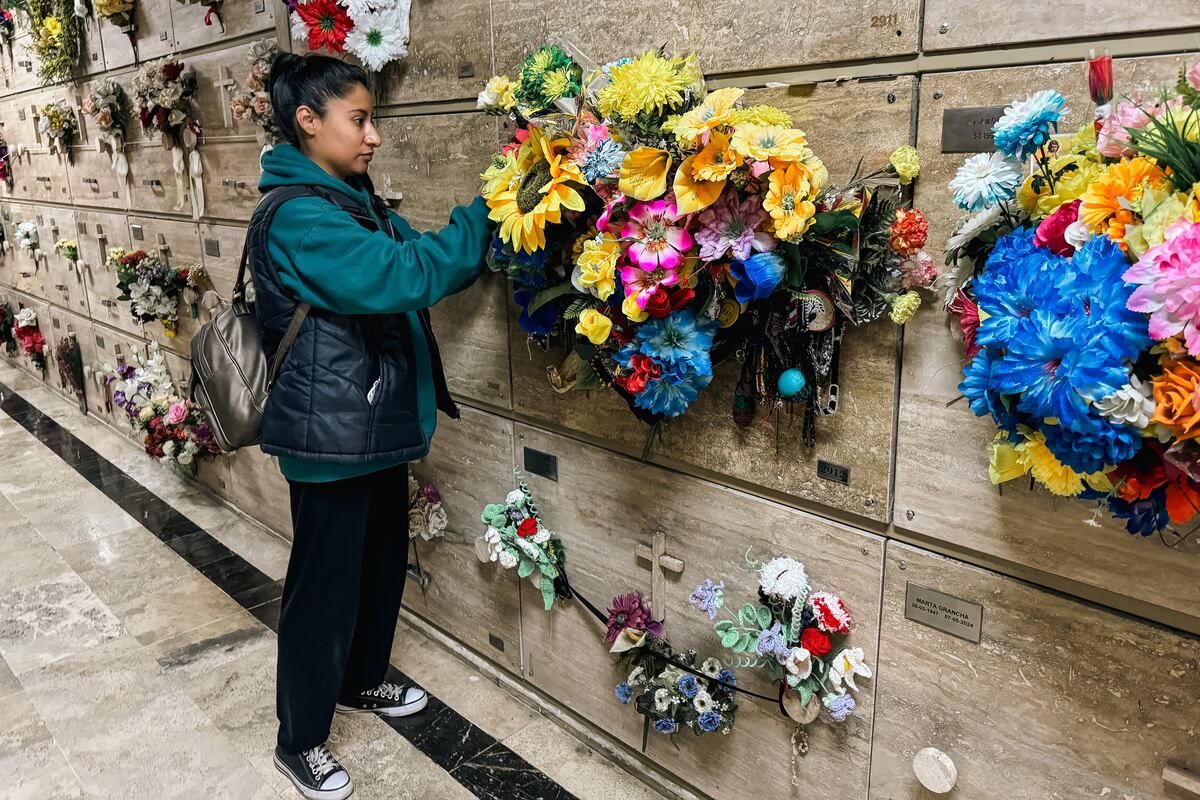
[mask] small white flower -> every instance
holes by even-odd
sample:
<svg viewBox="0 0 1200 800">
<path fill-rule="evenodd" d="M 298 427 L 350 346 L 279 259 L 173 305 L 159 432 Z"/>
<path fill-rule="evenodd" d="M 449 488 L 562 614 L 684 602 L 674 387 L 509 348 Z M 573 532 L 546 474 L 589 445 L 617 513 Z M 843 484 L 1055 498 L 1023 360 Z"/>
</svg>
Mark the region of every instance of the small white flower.
<svg viewBox="0 0 1200 800">
<path fill-rule="evenodd" d="M 1064 231 L 1064 238 L 1066 242 L 1078 250 L 1084 246 L 1090 239 L 1094 237 L 1094 234 L 1083 219 L 1077 219 L 1074 223 L 1070 224 Z"/>
<path fill-rule="evenodd" d="M 37 325 L 37 316 L 32 308 L 26 307 L 16 314 L 16 322 L 18 327 L 26 328 Z"/>
<path fill-rule="evenodd" d="M 656 711 L 663 713 L 667 712 L 672 704 L 669 690 L 665 688 L 660 688 L 655 692 L 654 699 Z"/>
<path fill-rule="evenodd" d="M 524 492 L 518 488 L 509 492 L 505 499 L 506 504 L 510 505 L 514 505 L 522 501 L 525 497 Z"/>
<path fill-rule="evenodd" d="M 999 219 L 1001 215 L 1001 209 L 998 205 L 994 205 L 966 219 L 949 239 L 946 246 L 946 250 L 957 250 L 975 238 L 981 233 L 994 225 Z"/>
<path fill-rule="evenodd" d="M 706 691 L 702 690 L 697 693 L 692 702 L 697 712 L 702 713 L 713 709 L 714 702 L 711 696 Z"/>
<path fill-rule="evenodd" d="M 761 566 L 759 573 L 760 586 L 765 594 L 783 601 L 792 601 L 806 597 L 809 590 L 809 585 L 803 564 L 789 557 L 778 557 Z"/>
<path fill-rule="evenodd" d="M 359 58 L 369 70 L 379 72 L 389 63 L 403 58 L 407 53 L 408 23 L 397 6 L 377 11 L 356 14 L 350 13 L 355 25 L 347 35 L 345 44 L 346 50 Z"/>
<path fill-rule="evenodd" d="M 828 681 L 835 692 L 840 693 L 844 691 L 842 687 L 843 681 L 847 687 L 855 691 L 859 690 L 853 678 L 857 675 L 867 678 L 872 677 L 872 672 L 865 662 L 865 655 L 862 648 L 849 648 L 841 651 L 833 658 L 829 668 Z"/>
<path fill-rule="evenodd" d="M 718 659 L 710 657 L 702 663 L 700 670 L 703 674 L 711 678 L 715 678 L 719 676 L 722 666 Z"/>
<path fill-rule="evenodd" d="M 785 666 L 789 673 L 801 680 L 808 678 L 811 674 L 813 666 L 810 652 L 806 649 L 801 647 L 793 647 L 785 663 Z"/>
<path fill-rule="evenodd" d="M 959 206 L 971 212 L 976 212 L 1012 198 L 1020 181 L 1020 175 L 1015 165 L 998 152 L 977 154 L 967 159 L 950 182 L 949 187 L 955 194 L 955 199 Z"/>
<path fill-rule="evenodd" d="M 507 569 L 510 569 L 517 566 L 519 560 L 517 556 L 508 549 L 502 549 L 499 554 L 498 559 L 501 566 Z"/>
<path fill-rule="evenodd" d="M 170 440 L 163 444 L 163 451 L 165 455 L 169 457 L 175 455 L 176 445 L 176 441 Z"/>
<path fill-rule="evenodd" d="M 489 544 L 499 544 L 501 541 L 501 532 L 493 526 L 489 526 L 485 532 L 484 537 Z"/>
<path fill-rule="evenodd" d="M 538 531 L 532 538 L 535 543 L 541 545 L 549 541 L 551 537 L 551 533 L 548 529 L 539 527 Z"/>
<path fill-rule="evenodd" d="M 1104 417 L 1115 423 L 1128 425 L 1140 430 L 1149 427 L 1151 419 L 1155 413 L 1155 403 L 1151 389 L 1135 376 L 1130 374 L 1130 382 L 1111 395 L 1094 402 L 1095 409 Z"/>
</svg>

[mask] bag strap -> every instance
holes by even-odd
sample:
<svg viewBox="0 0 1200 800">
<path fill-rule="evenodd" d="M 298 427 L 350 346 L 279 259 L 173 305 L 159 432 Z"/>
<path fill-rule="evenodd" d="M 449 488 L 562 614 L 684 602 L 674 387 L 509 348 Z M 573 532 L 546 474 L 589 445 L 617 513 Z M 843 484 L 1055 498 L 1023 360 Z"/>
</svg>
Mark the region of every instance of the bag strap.
<svg viewBox="0 0 1200 800">
<path fill-rule="evenodd" d="M 270 366 L 267 382 L 267 392 L 272 388 L 284 359 L 294 342 L 311 307 L 309 303 L 300 303 L 297 308 L 277 348 Z"/>
</svg>

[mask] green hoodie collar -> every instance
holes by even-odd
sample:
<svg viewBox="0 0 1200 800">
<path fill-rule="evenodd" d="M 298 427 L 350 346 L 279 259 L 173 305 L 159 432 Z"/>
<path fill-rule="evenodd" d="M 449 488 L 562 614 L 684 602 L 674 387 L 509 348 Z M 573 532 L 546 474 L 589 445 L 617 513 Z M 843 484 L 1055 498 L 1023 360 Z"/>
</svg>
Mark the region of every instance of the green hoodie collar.
<svg viewBox="0 0 1200 800">
<path fill-rule="evenodd" d="M 367 210 L 371 210 L 370 197 L 372 193 L 367 182 L 353 177 L 349 183 L 331 175 L 290 143 L 276 146 L 262 156 L 260 162 L 263 169 L 259 184 L 260 191 L 291 185 L 316 185 L 346 194 L 363 204 Z"/>
</svg>

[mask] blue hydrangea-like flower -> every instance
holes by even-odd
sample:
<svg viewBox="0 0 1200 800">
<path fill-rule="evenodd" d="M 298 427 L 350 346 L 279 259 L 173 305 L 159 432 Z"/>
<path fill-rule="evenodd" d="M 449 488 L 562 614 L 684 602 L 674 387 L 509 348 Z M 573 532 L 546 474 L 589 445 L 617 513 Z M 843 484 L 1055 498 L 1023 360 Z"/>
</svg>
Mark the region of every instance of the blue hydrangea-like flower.
<svg viewBox="0 0 1200 800">
<path fill-rule="evenodd" d="M 762 299 L 770 296 L 783 278 L 785 268 L 785 264 L 781 256 L 774 252 L 755 253 L 746 260 L 733 260 L 730 265 L 730 272 L 737 282 L 734 288 L 735 299 L 740 303 L 745 303 L 753 299 Z"/>
<path fill-rule="evenodd" d="M 626 155 L 625 151 L 612 139 L 605 139 L 591 152 L 587 156 L 583 165 L 584 176 L 589 183 L 594 183 L 602 178 L 607 177 L 621 167 Z"/>
<path fill-rule="evenodd" d="M 736 686 L 737 684 L 736 674 L 730 670 L 726 669 L 722 669 L 718 676 L 718 681 L 730 687 Z"/>
<path fill-rule="evenodd" d="M 1049 140 L 1053 132 L 1057 131 L 1058 121 L 1069 112 L 1065 107 L 1065 97 L 1053 90 L 1043 90 L 1009 106 L 993 128 L 994 141 L 997 151 L 1012 159 L 1023 160 L 1032 155 Z"/>
<path fill-rule="evenodd" d="M 1020 420 L 1011 410 L 995 387 L 993 371 L 998 360 L 993 349 L 985 348 L 978 352 L 971 362 L 964 367 L 964 379 L 957 389 L 967 398 L 973 412 L 978 416 L 991 415 L 1001 429 L 1011 432 L 1015 431 Z"/>
<path fill-rule="evenodd" d="M 558 303 L 548 302 L 530 313 L 529 307 L 538 292 L 530 287 L 514 290 L 513 299 L 522 309 L 518 321 L 519 327 L 529 334 L 548 335 L 553 329 L 559 313 Z"/>
<path fill-rule="evenodd" d="M 1095 413 L 1088 413 L 1076 420 L 1074 427 L 1059 425 L 1046 425 L 1042 427 L 1047 446 L 1060 462 L 1079 473 L 1089 474 L 1120 463 L 1132 457 L 1140 450 L 1143 440 L 1137 430 L 1122 424 L 1117 424 Z"/>
<path fill-rule="evenodd" d="M 678 730 L 678 725 L 674 719 L 660 719 L 654 722 L 654 726 L 655 730 L 666 735 L 673 734 Z"/>
<path fill-rule="evenodd" d="M 1060 292 L 1069 300 L 1071 313 L 1088 321 L 1092 337 L 1116 357 L 1134 359 L 1151 345 L 1145 315 L 1127 309 L 1127 302 L 1135 287 L 1124 282 L 1123 275 L 1128 266 L 1128 259 L 1117 244 L 1105 236 L 1097 236 L 1089 240 L 1076 252 L 1059 278 Z"/>
<path fill-rule="evenodd" d="M 640 352 L 653 358 L 667 366 L 686 364 L 691 370 L 703 375 L 711 376 L 711 363 L 710 352 L 718 324 L 715 320 L 697 319 L 693 311 L 681 310 L 672 313 L 663 319 L 647 321 L 640 326 L 634 343 L 639 345 Z"/>
<path fill-rule="evenodd" d="M 821 700 L 834 720 L 839 723 L 843 722 L 852 714 L 856 707 L 856 703 L 853 697 L 849 693 L 834 695 L 827 695 Z"/>
<path fill-rule="evenodd" d="M 615 690 L 616 697 L 622 704 L 626 704 L 630 702 L 632 695 L 632 691 L 630 686 L 627 682 L 623 682 L 616 685 Z"/>
<path fill-rule="evenodd" d="M 635 397 L 635 405 L 656 414 L 669 418 L 681 415 L 698 396 L 700 391 L 711 382 L 711 375 L 703 376 L 696 373 L 692 373 L 681 379 L 663 378 L 649 382 L 645 391 Z"/>
<path fill-rule="evenodd" d="M 689 674 L 683 676 L 678 679 L 677 686 L 682 695 L 689 699 L 693 699 L 699 691 L 699 686 L 695 677 Z"/>
<path fill-rule="evenodd" d="M 719 729 L 722 720 L 721 716 L 716 712 L 712 711 L 708 711 L 699 715 L 697 722 L 701 730 L 707 732 L 713 732 Z"/>
</svg>

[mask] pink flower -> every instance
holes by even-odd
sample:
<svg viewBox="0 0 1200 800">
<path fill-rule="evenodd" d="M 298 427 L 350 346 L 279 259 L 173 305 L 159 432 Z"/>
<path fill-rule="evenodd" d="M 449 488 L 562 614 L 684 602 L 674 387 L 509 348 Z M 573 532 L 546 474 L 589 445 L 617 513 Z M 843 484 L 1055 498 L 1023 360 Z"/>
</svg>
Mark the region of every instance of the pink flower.
<svg viewBox="0 0 1200 800">
<path fill-rule="evenodd" d="M 1131 92 L 1130 99 L 1120 101 L 1115 112 L 1107 115 L 1097 136 L 1097 146 L 1100 153 L 1106 157 L 1117 158 L 1132 156 L 1134 152 L 1128 147 L 1129 137 L 1126 128 L 1139 129 L 1145 128 L 1152 117 L 1161 117 L 1167 110 L 1181 107 L 1184 103 L 1183 97 L 1176 97 L 1164 103 L 1157 99 L 1144 97 L 1139 91 Z"/>
<path fill-rule="evenodd" d="M 83 99 L 82 104 L 82 109 L 84 113 L 90 116 L 94 114 L 95 110 L 95 104 L 92 96 L 89 92 Z"/>
<path fill-rule="evenodd" d="M 959 325 L 964 347 L 964 354 L 968 360 L 973 358 L 982 349 L 976 342 L 977 331 L 980 324 L 979 310 L 975 302 L 960 289 L 948 306 L 948 310 L 959 315 Z"/>
<path fill-rule="evenodd" d="M 271 105 L 270 96 L 264 92 L 258 92 L 255 96 L 253 103 L 253 107 L 256 114 L 265 115 L 271 113 Z"/>
<path fill-rule="evenodd" d="M 247 119 L 249 107 L 242 97 L 235 97 L 230 104 L 233 115 L 236 119 L 242 120 Z"/>
<path fill-rule="evenodd" d="M 663 631 L 661 622 L 654 620 L 649 603 L 639 591 L 614 597 L 608 613 L 606 642 L 610 645 L 614 643 L 623 630 L 628 629 L 648 633 L 654 636 L 661 636 Z"/>
<path fill-rule="evenodd" d="M 175 425 L 182 423 L 187 417 L 188 412 L 186 406 L 182 403 L 173 403 L 170 407 L 167 414 L 167 423 Z"/>
<path fill-rule="evenodd" d="M 673 271 L 679 267 L 683 260 L 683 256 L 693 245 L 692 237 L 685 228 L 686 216 L 682 226 L 676 204 L 670 196 L 655 201 L 639 203 L 629 211 L 629 220 L 621 231 L 622 238 L 635 239 L 628 249 L 629 258 L 642 269 L 648 271 L 660 269 Z"/>
<path fill-rule="evenodd" d="M 1189 68 L 1185 76 L 1188 83 L 1193 89 L 1200 91 L 1200 61 L 1198 61 Z"/>
<path fill-rule="evenodd" d="M 1157 340 L 1164 340 L 1182 333 L 1190 356 L 1200 356 L 1200 224 L 1182 220 L 1167 230 L 1165 242 L 1148 250 L 1122 277 L 1127 283 L 1140 284 L 1127 301 L 1127 309 L 1150 314 L 1148 330 L 1150 336 Z"/>
<path fill-rule="evenodd" d="M 762 207 L 761 199 L 750 195 L 739 201 L 736 192 L 727 192 L 713 205 L 701 212 L 698 218 L 700 228 L 694 238 L 701 246 L 699 255 L 702 260 L 713 261 L 720 259 L 731 252 L 733 257 L 743 261 L 749 258 L 752 251 L 765 252 L 775 249 L 775 236 L 757 229 L 769 221 L 769 215 Z"/>
<path fill-rule="evenodd" d="M 930 286 L 937 279 L 939 272 L 934 257 L 926 251 L 922 250 L 914 255 L 904 259 L 900 265 L 902 286 L 906 289 L 916 287 L 925 288 Z"/>
<path fill-rule="evenodd" d="M 1034 239 L 1035 245 L 1051 250 L 1054 254 L 1064 256 L 1072 256 L 1075 250 L 1074 246 L 1067 242 L 1066 237 L 1067 228 L 1077 220 L 1081 201 L 1077 199 L 1061 206 L 1039 224 L 1036 230 Z"/>
<path fill-rule="evenodd" d="M 616 226 L 612 220 L 613 214 L 619 210 L 623 211 L 626 197 L 623 193 L 617 192 L 606 203 L 604 211 L 598 219 L 596 225 L 598 231 L 607 231 L 612 233 L 616 233 Z M 603 197 L 603 188 L 607 185 L 602 183 L 596 186 L 597 193 Z"/>
<path fill-rule="evenodd" d="M 645 310 L 651 299 L 655 296 L 659 289 L 677 285 L 679 278 L 678 274 L 674 271 L 657 268 L 647 271 L 635 266 L 626 266 L 621 269 L 621 278 L 626 296 L 635 295 L 638 307 Z"/>
<path fill-rule="evenodd" d="M 263 82 L 256 70 L 248 75 L 247 80 L 247 87 L 253 91 L 258 91 L 264 88 Z"/>
<path fill-rule="evenodd" d="M 97 113 L 95 118 L 98 126 L 101 130 L 107 130 L 111 128 L 113 123 L 111 111 L 106 108 L 101 110 Z"/>
</svg>

